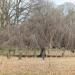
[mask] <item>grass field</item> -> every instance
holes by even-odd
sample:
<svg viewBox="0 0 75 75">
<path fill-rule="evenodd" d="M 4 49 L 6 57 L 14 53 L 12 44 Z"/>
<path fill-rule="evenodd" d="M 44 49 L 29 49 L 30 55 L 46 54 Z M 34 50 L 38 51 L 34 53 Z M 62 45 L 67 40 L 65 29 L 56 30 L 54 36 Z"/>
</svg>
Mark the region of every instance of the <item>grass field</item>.
<svg viewBox="0 0 75 75">
<path fill-rule="evenodd" d="M 15 57 L 11 57 L 11 59 L 7 59 L 6 57 L 2 56 L 0 56 L 0 75 L 75 75 L 75 57 L 58 57 L 60 58 L 56 57 L 53 57 L 47 58 L 44 60 L 41 58 L 22 58 L 20 61 L 19 59 Z"/>
</svg>

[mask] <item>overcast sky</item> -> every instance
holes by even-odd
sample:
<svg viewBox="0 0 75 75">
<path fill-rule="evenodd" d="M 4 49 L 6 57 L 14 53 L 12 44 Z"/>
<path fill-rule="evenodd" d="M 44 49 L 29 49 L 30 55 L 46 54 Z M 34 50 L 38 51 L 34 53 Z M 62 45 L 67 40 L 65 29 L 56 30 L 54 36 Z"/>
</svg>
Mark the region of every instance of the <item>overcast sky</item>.
<svg viewBox="0 0 75 75">
<path fill-rule="evenodd" d="M 65 2 L 70 2 L 75 4 L 75 0 L 52 0 L 58 5 L 63 4 Z"/>
</svg>

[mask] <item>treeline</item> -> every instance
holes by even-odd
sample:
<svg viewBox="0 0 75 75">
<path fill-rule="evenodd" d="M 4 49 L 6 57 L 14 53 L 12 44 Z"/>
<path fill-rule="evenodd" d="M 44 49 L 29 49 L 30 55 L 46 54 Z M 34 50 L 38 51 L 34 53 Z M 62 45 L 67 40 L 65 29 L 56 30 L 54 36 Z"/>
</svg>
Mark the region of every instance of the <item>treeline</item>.
<svg viewBox="0 0 75 75">
<path fill-rule="evenodd" d="M 65 11 L 65 14 L 63 9 L 59 9 L 54 3 L 46 0 L 28 0 L 30 1 L 24 0 L 0 0 L 0 47 L 3 48 L 8 48 L 6 47 L 15 48 L 21 49 L 28 48 L 41 48 L 39 49 L 46 48 L 60 48 L 71 49 L 71 50 L 75 49 L 75 10 L 73 9 L 68 10 L 67 14 Z"/>
</svg>

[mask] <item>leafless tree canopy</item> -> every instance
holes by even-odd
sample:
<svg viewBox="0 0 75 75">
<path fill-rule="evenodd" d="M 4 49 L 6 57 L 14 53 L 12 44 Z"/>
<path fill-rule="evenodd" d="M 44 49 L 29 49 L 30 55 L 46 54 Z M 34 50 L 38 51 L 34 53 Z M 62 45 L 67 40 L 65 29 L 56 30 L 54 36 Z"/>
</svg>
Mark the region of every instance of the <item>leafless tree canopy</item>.
<svg viewBox="0 0 75 75">
<path fill-rule="evenodd" d="M 59 9 L 57 6 L 56 8 L 53 2 L 49 2 L 46 0 L 28 0 L 30 1 L 24 0 L 0 0 L 0 47 L 11 47 L 11 48 L 13 47 L 22 49 L 25 48 L 42 48 L 40 49 L 45 48 L 60 48 L 64 47 L 66 49 L 74 49 L 75 47 L 75 11 L 73 8 L 72 10 L 70 9 L 67 14 L 62 12 L 65 10 Z"/>
</svg>

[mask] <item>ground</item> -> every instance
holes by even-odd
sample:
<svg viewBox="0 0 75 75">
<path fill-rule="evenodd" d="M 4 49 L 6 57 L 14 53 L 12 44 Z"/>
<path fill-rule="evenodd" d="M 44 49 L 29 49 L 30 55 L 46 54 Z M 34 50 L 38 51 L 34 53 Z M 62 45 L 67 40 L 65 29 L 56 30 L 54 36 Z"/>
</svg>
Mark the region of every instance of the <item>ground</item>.
<svg viewBox="0 0 75 75">
<path fill-rule="evenodd" d="M 5 58 L 7 57 L 1 56 L 0 57 L 0 75 L 75 75 L 75 57 L 53 57 L 47 58 L 44 60 L 41 58 L 22 58 L 20 61 L 19 59 L 15 57 L 11 57 L 10 59 Z"/>
</svg>

